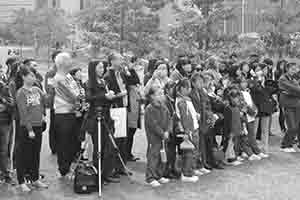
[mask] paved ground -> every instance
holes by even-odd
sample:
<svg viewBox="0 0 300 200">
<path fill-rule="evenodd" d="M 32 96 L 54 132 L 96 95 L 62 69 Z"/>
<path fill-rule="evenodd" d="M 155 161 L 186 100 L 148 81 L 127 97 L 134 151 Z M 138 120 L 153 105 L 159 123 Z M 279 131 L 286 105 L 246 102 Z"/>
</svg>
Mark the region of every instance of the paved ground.
<svg viewBox="0 0 300 200">
<path fill-rule="evenodd" d="M 225 170 L 216 170 L 212 173 L 208 175 L 200 177 L 199 183 L 193 184 L 186 184 L 176 181 L 157 189 L 150 188 L 144 184 L 145 159 L 146 141 L 144 132 L 140 131 L 136 134 L 134 149 L 136 155 L 143 159 L 139 162 L 128 165 L 134 173 L 133 178 L 134 182 L 132 185 L 125 176 L 119 184 L 113 184 L 104 188 L 103 192 L 104 194 L 103 199 L 110 200 L 209 200 L 299 200 L 300 180 L 300 153 L 290 154 L 285 154 L 279 151 L 280 134 L 278 131 L 277 120 L 274 120 L 273 132 L 278 135 L 271 138 L 271 157 L 262 161 L 249 162 L 237 167 L 229 167 Z M 41 172 L 46 175 L 46 181 L 51 184 L 48 190 L 33 191 L 32 193 L 24 195 L 20 193 L 16 187 L 12 187 L 5 185 L 0 185 L 0 200 L 89 200 L 98 199 L 97 194 L 87 195 L 77 195 L 73 193 L 72 186 L 72 182 L 61 181 L 56 174 L 57 172 L 56 157 L 51 155 L 48 146 L 48 136 L 45 131 L 43 142 L 41 165 Z"/>
<path fill-rule="evenodd" d="M 139 162 L 128 165 L 134 173 L 133 177 L 134 183 L 130 183 L 127 178 L 123 178 L 120 184 L 113 184 L 104 188 L 103 192 L 104 194 L 103 198 L 111 200 L 150 200 L 154 199 L 159 200 L 197 200 L 205 200 L 209 199 L 214 200 L 291 200 L 297 200 L 300 187 L 300 171 L 297 170 L 300 168 L 300 153 L 290 154 L 285 154 L 279 151 L 279 142 L 280 138 L 279 133 L 271 139 L 272 149 L 271 158 L 261 161 L 249 162 L 237 167 L 229 167 L 225 170 L 216 170 L 212 173 L 208 175 L 200 177 L 200 181 L 195 184 L 186 184 L 176 181 L 157 189 L 150 188 L 144 184 L 145 158 L 146 143 L 144 131 L 139 131 L 136 136 L 135 151 L 136 154 L 143 159 Z M 48 136 L 45 132 L 43 144 L 41 167 L 41 172 L 46 174 L 46 181 L 51 184 L 49 190 L 35 191 L 26 195 L 20 193 L 16 187 L 10 187 L 3 184 L 0 188 L 0 200 L 47 200 L 98 199 L 97 194 L 87 195 L 82 196 L 74 194 L 72 188 L 72 182 L 61 181 L 56 174 L 56 157 L 49 154 L 48 143 Z M 276 125 L 273 130 L 276 131 Z"/>
</svg>

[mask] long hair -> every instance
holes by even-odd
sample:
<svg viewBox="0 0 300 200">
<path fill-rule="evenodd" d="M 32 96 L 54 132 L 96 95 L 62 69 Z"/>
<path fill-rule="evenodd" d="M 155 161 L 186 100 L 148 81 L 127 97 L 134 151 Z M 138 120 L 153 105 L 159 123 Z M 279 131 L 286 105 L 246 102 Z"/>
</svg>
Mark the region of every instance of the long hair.
<svg viewBox="0 0 300 200">
<path fill-rule="evenodd" d="M 177 63 L 175 67 L 179 72 L 182 76 L 187 77 L 187 75 L 183 68 L 184 65 L 191 64 L 190 60 L 186 59 L 180 58 Z"/>
<path fill-rule="evenodd" d="M 103 77 L 105 73 L 106 73 L 108 64 L 107 62 L 104 62 L 97 60 L 94 61 L 91 61 L 88 65 L 88 87 L 93 90 L 96 88 L 97 84 L 97 76 L 96 69 L 97 65 L 101 62 L 103 65 L 104 68 Z"/>
</svg>

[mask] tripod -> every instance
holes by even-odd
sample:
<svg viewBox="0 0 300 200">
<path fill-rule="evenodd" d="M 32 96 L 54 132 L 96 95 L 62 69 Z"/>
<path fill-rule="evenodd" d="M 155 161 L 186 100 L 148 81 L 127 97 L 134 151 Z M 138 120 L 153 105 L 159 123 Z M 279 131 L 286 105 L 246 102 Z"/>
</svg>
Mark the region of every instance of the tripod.
<svg viewBox="0 0 300 200">
<path fill-rule="evenodd" d="M 131 176 L 129 169 L 126 166 L 124 161 L 120 153 L 120 151 L 117 145 L 113 136 L 113 134 L 107 123 L 106 123 L 104 119 L 103 121 L 102 108 L 100 107 L 96 109 L 97 113 L 98 130 L 98 135 L 99 133 L 98 140 L 98 145 L 100 148 L 101 142 L 101 132 L 99 132 L 99 131 L 101 128 L 101 123 L 103 123 L 103 125 L 108 134 L 109 139 L 112 144 L 114 149 L 117 154 L 119 161 L 120 159 L 121 164 L 125 171 L 126 175 L 130 180 L 131 183 L 133 183 L 133 179 L 132 181 Z M 99 162 L 101 162 L 101 158 L 99 155 Z M 100 167 L 100 164 L 99 165 Z"/>
</svg>

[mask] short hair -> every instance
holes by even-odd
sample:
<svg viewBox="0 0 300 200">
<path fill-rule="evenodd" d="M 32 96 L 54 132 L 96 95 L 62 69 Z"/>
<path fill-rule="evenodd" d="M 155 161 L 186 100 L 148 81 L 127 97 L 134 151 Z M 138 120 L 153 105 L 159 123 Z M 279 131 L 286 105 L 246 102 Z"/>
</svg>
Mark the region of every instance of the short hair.
<svg viewBox="0 0 300 200">
<path fill-rule="evenodd" d="M 191 77 L 191 82 L 193 83 L 197 82 L 195 81 L 199 79 L 205 80 L 205 79 L 202 73 L 196 72 L 197 73 L 193 73 Z"/>
<path fill-rule="evenodd" d="M 58 54 L 62 53 L 62 51 L 56 51 L 52 53 L 51 58 L 54 63 L 55 61 L 55 59 Z"/>
<path fill-rule="evenodd" d="M 65 60 L 67 59 L 71 59 L 71 55 L 69 53 L 65 52 L 62 52 L 58 54 L 55 59 L 55 63 L 57 67 L 61 67 L 60 66 L 65 64 Z"/>
<path fill-rule="evenodd" d="M 291 63 L 287 63 L 286 68 L 286 70 L 288 70 L 293 66 L 297 65 L 297 63 L 293 62 L 289 62 Z"/>
<path fill-rule="evenodd" d="M 36 60 L 32 58 L 28 58 L 24 60 L 23 63 L 25 65 L 29 65 L 30 63 L 31 62 Z"/>
<path fill-rule="evenodd" d="M 12 57 L 14 58 L 9 58 L 7 59 L 5 64 L 8 66 L 8 65 L 12 65 L 13 63 L 17 62 L 17 58 Z"/>
</svg>

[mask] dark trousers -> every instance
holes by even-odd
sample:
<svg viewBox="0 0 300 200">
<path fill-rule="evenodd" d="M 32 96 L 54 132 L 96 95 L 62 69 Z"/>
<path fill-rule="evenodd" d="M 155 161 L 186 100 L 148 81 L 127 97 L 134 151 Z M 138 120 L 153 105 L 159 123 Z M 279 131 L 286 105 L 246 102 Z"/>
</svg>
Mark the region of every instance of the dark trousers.
<svg viewBox="0 0 300 200">
<path fill-rule="evenodd" d="M 218 147 L 218 145 L 216 139 L 216 133 L 214 129 L 213 128 L 209 128 L 207 132 L 202 136 L 201 135 L 203 134 L 200 134 L 200 145 L 204 145 L 204 147 L 201 147 L 205 153 L 203 153 L 202 158 L 203 165 L 204 164 L 208 164 L 212 166 L 214 166 L 218 163 L 217 162 L 214 156 L 214 152 Z"/>
<path fill-rule="evenodd" d="M 11 124 L 1 124 L 0 127 L 0 169 L 4 176 L 9 176 L 9 171 L 10 161 L 9 156 L 10 158 L 10 148 L 9 148 L 11 129 Z"/>
<path fill-rule="evenodd" d="M 17 118 L 15 122 L 15 136 L 14 141 L 15 145 L 14 143 L 13 156 L 13 167 L 15 170 L 17 166 L 16 162 L 17 156 L 17 151 L 19 143 L 19 138 L 21 134 L 21 131 L 20 120 Z"/>
<path fill-rule="evenodd" d="M 256 136 L 259 120 L 260 119 L 256 118 L 255 121 L 248 123 L 247 124 L 247 129 L 248 133 L 247 138 L 248 136 L 248 141 L 249 145 L 253 152 L 253 153 L 258 154 L 262 153 L 261 152 L 260 148 L 259 148 L 256 140 Z"/>
<path fill-rule="evenodd" d="M 55 130 L 57 138 L 56 142 L 57 146 L 56 145 L 57 155 L 57 160 L 60 173 L 64 176 L 65 175 L 69 172 L 70 168 L 71 165 L 75 158 L 76 154 L 76 147 L 78 140 L 76 136 L 76 119 L 75 114 L 56 114 L 55 117 Z"/>
<path fill-rule="evenodd" d="M 56 145 L 57 145 L 56 142 L 57 138 L 56 140 L 55 126 L 55 122 L 54 119 L 55 115 L 55 111 L 56 110 L 52 109 L 50 111 L 50 118 L 49 135 L 49 143 L 50 149 L 52 153 L 56 153 L 57 152 Z"/>
<path fill-rule="evenodd" d="M 101 166 L 102 176 L 104 177 L 108 177 L 112 175 L 113 167 L 114 163 L 116 159 L 116 152 L 108 135 L 109 134 L 106 128 L 102 122 L 101 127 Z M 94 127 L 95 131 L 92 132 L 91 137 L 92 135 L 93 149 L 93 164 L 98 170 L 99 159 L 98 155 L 99 151 L 98 142 L 98 127 Z"/>
<path fill-rule="evenodd" d="M 167 156 L 166 173 L 167 174 L 176 172 L 176 165 L 175 167 L 176 161 L 176 153 L 177 145 L 176 138 L 175 136 L 171 136 L 169 140 L 166 143 Z"/>
<path fill-rule="evenodd" d="M 25 127 L 21 127 L 20 132 L 19 139 L 19 143 L 17 149 L 17 157 L 16 161 L 17 165 L 17 177 L 19 184 L 23 184 L 25 181 L 25 175 L 29 174 L 32 181 L 37 181 L 39 178 L 40 157 L 42 138 L 42 128 L 40 127 L 34 127 L 33 130 L 35 134 L 35 138 L 31 139 L 32 138 L 29 138 L 27 129 Z"/>
<path fill-rule="evenodd" d="M 279 106 L 279 123 L 281 130 L 281 131 L 285 132 L 287 130 L 285 122 L 285 118 L 284 109 L 281 107 L 283 106 Z"/>
<path fill-rule="evenodd" d="M 285 108 L 287 109 L 284 109 L 285 114 L 285 118 L 287 126 L 287 131 L 284 137 L 283 138 L 281 145 L 282 148 L 289 148 L 293 146 L 294 140 L 297 135 L 299 139 L 300 137 L 300 109 L 292 108 L 294 109 L 289 108 Z"/>
<path fill-rule="evenodd" d="M 158 180 L 163 177 L 164 173 L 165 165 L 166 164 L 162 163 L 160 155 L 160 151 L 162 148 L 162 144 L 161 142 L 157 142 L 159 143 L 148 144 L 147 153 L 147 157 L 146 176 L 146 182 L 150 183 L 151 182 L 155 180 Z"/>
<path fill-rule="evenodd" d="M 128 128 L 127 141 L 127 154 L 128 158 L 133 157 L 132 150 L 134 140 L 134 136 L 136 132 L 136 128 Z"/>
<path fill-rule="evenodd" d="M 119 150 L 119 152 L 124 162 L 125 165 L 127 162 L 127 138 L 116 138 L 115 141 L 117 146 Z M 115 165 L 115 169 L 117 172 L 124 171 L 124 167 L 123 167 L 121 162 L 120 159 L 117 159 Z"/>
</svg>

